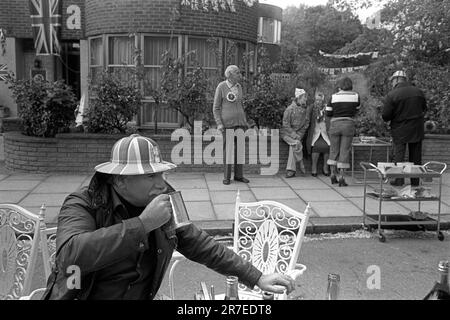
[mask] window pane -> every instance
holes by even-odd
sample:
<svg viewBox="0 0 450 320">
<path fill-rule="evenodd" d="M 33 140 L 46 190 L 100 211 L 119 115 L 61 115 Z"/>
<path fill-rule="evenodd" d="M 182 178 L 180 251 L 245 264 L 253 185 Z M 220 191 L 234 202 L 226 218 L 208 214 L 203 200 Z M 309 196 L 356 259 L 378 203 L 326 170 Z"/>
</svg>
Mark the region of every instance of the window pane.
<svg viewBox="0 0 450 320">
<path fill-rule="evenodd" d="M 93 66 L 98 65 L 102 65 L 102 61 L 103 47 L 102 38 L 98 38 L 94 39 L 90 39 L 90 65 Z"/>
<path fill-rule="evenodd" d="M 145 67 L 144 72 L 144 95 L 148 97 L 152 95 L 152 89 L 155 90 L 159 89 L 161 85 L 162 73 L 161 69 L 158 67 Z"/>
<path fill-rule="evenodd" d="M 172 108 L 170 108 L 165 104 L 161 103 L 158 110 L 156 104 L 152 102 L 144 102 L 142 110 L 142 124 L 147 125 L 153 125 L 156 117 L 158 125 L 172 125 L 172 127 L 178 127 L 179 115 L 177 111 Z"/>
<path fill-rule="evenodd" d="M 133 56 L 134 38 L 126 36 L 122 36 L 118 37 L 109 37 L 109 65 L 133 65 Z"/>
<path fill-rule="evenodd" d="M 226 43 L 226 65 L 237 65 L 238 63 L 237 43 L 231 40 L 227 40 Z"/>
<path fill-rule="evenodd" d="M 263 38 L 263 42 L 274 43 L 274 39 L 275 23 L 274 19 L 268 18 L 263 18 L 263 28 L 262 32 L 263 32 L 262 36 Z"/>
<path fill-rule="evenodd" d="M 194 49 L 196 53 L 195 58 L 201 66 L 206 67 L 210 67 L 217 68 L 217 60 L 214 52 L 210 49 L 206 39 L 192 38 L 188 38 L 188 51 L 193 51 Z"/>
<path fill-rule="evenodd" d="M 245 70 L 245 63 L 244 59 L 246 52 L 246 44 L 241 42 L 239 43 L 237 43 L 237 66 L 238 66 L 242 69 L 240 70 Z"/>
<path fill-rule="evenodd" d="M 161 65 L 161 57 L 163 53 L 167 50 L 171 53 L 174 58 L 178 58 L 178 38 L 172 38 L 171 42 L 169 37 L 150 37 L 146 36 L 144 39 L 144 65 Z"/>
</svg>

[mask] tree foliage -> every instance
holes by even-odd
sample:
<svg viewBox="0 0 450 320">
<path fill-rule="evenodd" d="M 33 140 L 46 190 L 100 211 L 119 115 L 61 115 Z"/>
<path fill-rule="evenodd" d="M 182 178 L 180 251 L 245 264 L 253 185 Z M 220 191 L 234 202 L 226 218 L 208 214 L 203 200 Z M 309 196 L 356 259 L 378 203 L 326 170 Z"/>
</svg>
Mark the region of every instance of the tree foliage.
<svg viewBox="0 0 450 320">
<path fill-rule="evenodd" d="M 290 72 L 294 70 L 297 61 L 296 57 L 307 55 L 312 56 L 317 56 L 320 50 L 328 53 L 332 53 L 354 40 L 362 31 L 362 26 L 359 20 L 350 10 L 340 11 L 330 6 L 320 6 L 312 7 L 301 6 L 297 7 L 288 7 L 283 13 L 283 18 L 281 48 L 282 52 L 281 63 L 282 69 L 286 72 Z"/>
<path fill-rule="evenodd" d="M 392 32 L 395 40 L 394 44 L 397 50 L 405 56 L 409 56 L 415 59 L 441 65 L 450 63 L 450 52 L 446 51 L 450 47 L 450 1 L 446 0 L 391 0 L 385 7 L 382 12 L 382 21 Z"/>
<path fill-rule="evenodd" d="M 286 92 L 282 91 L 275 80 L 270 76 L 273 70 L 273 66 L 269 61 L 266 48 L 264 46 L 260 46 L 258 50 L 258 73 L 244 98 L 243 105 L 247 116 L 247 120 L 259 128 L 263 127 L 280 128 L 282 121 L 283 113 L 290 99 Z"/>
<path fill-rule="evenodd" d="M 174 58 L 169 52 L 163 53 L 163 75 L 161 83 L 161 89 L 163 93 L 163 100 L 167 102 L 169 107 L 178 111 L 184 117 L 186 124 L 191 131 L 194 127 L 194 121 L 199 120 L 206 120 L 206 124 L 210 122 L 211 114 L 210 106 L 207 99 L 208 79 L 204 70 L 195 59 L 195 52 L 192 51 L 178 58 Z"/>
<path fill-rule="evenodd" d="M 362 33 L 355 39 L 350 43 L 348 43 L 343 47 L 337 50 L 334 54 L 352 54 L 362 52 L 370 52 L 377 51 L 381 55 L 385 55 L 393 52 L 393 38 L 392 33 L 385 29 L 374 29 L 364 28 Z"/>
</svg>

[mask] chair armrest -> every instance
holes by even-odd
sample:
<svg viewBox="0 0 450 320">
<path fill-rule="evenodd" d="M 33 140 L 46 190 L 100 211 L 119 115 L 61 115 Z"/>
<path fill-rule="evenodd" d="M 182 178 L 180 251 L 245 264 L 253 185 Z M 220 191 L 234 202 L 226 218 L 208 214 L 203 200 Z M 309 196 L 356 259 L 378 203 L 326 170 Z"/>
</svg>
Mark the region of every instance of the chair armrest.
<svg viewBox="0 0 450 320">
<path fill-rule="evenodd" d="M 40 288 L 38 289 L 37 289 L 31 292 L 29 295 L 20 297 L 19 300 L 33 300 L 32 298 L 36 297 L 34 296 L 40 293 L 43 294 L 45 292 L 46 288 Z M 40 296 L 39 297 L 40 299 Z"/>
<path fill-rule="evenodd" d="M 291 277 L 295 280 L 307 270 L 305 269 L 307 269 L 305 265 L 297 263 L 295 267 L 295 269 L 288 271 L 286 274 Z"/>
</svg>

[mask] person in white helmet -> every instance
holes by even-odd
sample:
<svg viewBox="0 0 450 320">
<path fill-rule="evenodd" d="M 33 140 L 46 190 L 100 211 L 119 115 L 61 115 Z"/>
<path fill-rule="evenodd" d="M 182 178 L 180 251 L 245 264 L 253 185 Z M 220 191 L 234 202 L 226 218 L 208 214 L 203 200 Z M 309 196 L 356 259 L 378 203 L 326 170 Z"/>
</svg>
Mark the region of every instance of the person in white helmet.
<svg viewBox="0 0 450 320">
<path fill-rule="evenodd" d="M 168 193 L 175 190 L 165 181 L 163 173 L 177 166 L 162 160 L 158 146 L 152 139 L 136 134 L 118 140 L 113 147 L 110 160 L 95 167 L 95 173 L 89 185 L 71 194 L 65 199 L 58 217 L 55 266 L 47 282 L 47 289 L 42 299 L 74 299 L 93 300 L 118 299 L 137 300 L 154 299 L 163 279 L 175 248 L 187 258 L 202 264 L 224 275 L 233 275 L 238 277 L 239 281 L 250 287 L 257 286 L 265 291 L 282 293 L 285 289 L 289 294 L 294 288 L 294 281 L 291 277 L 276 273 L 264 275 L 257 268 L 198 228 L 192 223 L 175 230 L 169 228 L 172 211 Z M 81 276 L 81 286 L 68 286 L 72 274 L 66 272 L 70 266 L 78 266 Z"/>
<path fill-rule="evenodd" d="M 409 83 L 405 72 L 401 70 L 394 72 L 390 79 L 393 89 L 387 94 L 383 108 L 382 115 L 383 120 L 390 123 L 391 134 L 393 141 L 394 153 L 393 162 L 403 162 L 406 152 L 406 148 L 408 145 L 408 151 L 409 161 L 417 165 L 422 165 L 422 141 L 424 138 L 424 116 L 427 109 L 427 103 L 424 93 L 418 88 Z M 403 178 L 398 178 L 390 183 L 395 186 L 401 186 L 405 183 Z M 411 185 L 415 186 L 419 185 L 419 178 L 411 178 Z"/>
</svg>

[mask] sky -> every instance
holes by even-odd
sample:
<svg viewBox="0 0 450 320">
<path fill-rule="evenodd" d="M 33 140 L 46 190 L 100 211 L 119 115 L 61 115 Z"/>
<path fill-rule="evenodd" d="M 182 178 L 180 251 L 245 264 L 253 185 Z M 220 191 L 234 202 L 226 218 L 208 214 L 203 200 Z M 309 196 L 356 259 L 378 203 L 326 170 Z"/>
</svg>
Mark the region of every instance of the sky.
<svg viewBox="0 0 450 320">
<path fill-rule="evenodd" d="M 285 8 L 289 6 L 296 6 L 296 7 L 300 4 L 305 4 L 309 6 L 325 5 L 328 1 L 329 0 L 259 0 L 260 3 L 265 3 L 275 5 L 284 9 Z M 365 18 L 371 15 L 377 10 L 380 8 L 374 8 L 370 9 L 362 10 L 358 13 L 360 20 L 365 21 Z M 382 0 L 384 1 L 379 1 L 381 6 L 381 4 L 386 1 Z"/>
</svg>

